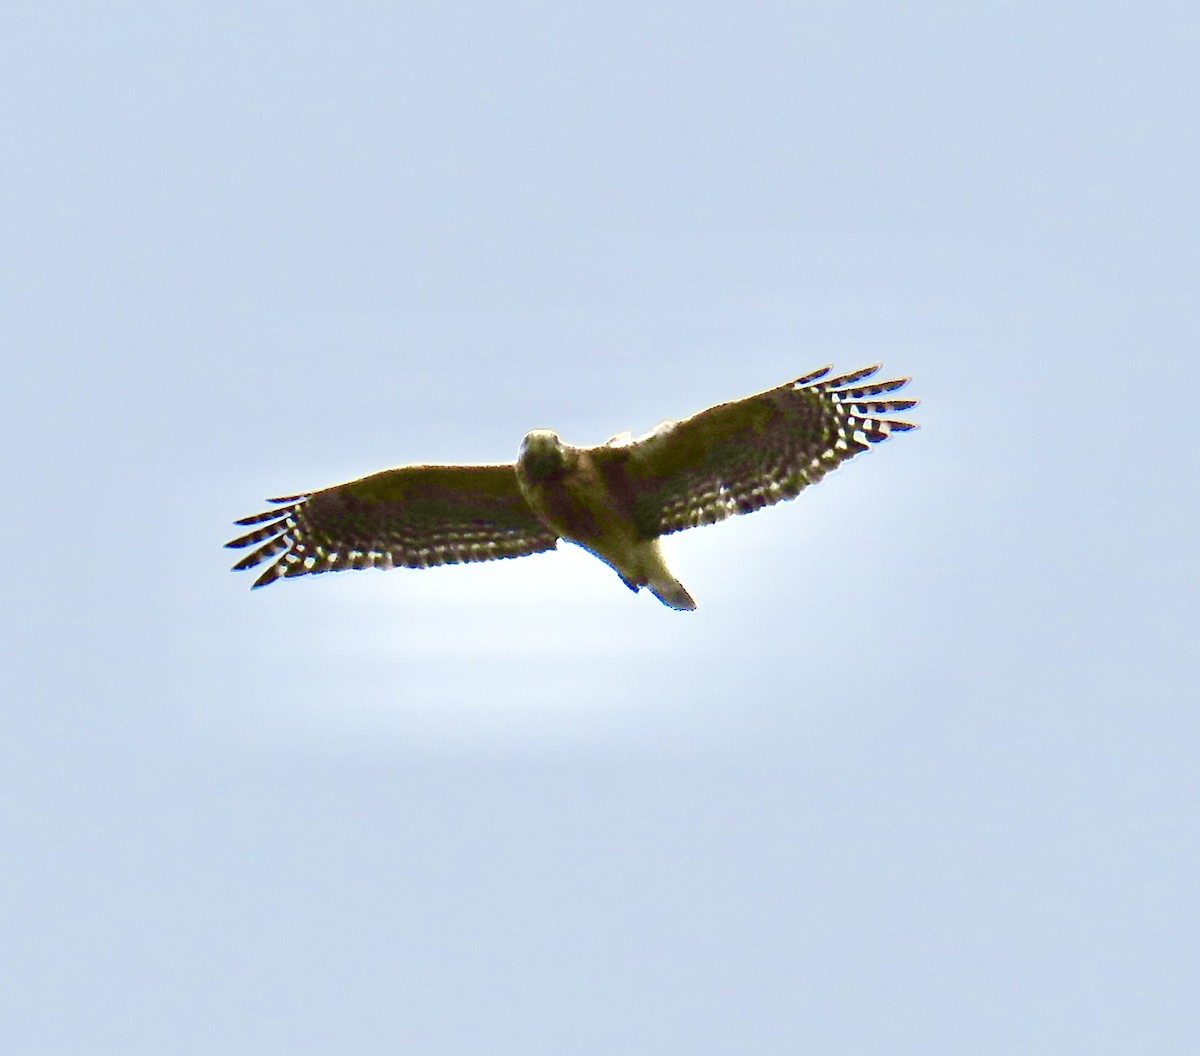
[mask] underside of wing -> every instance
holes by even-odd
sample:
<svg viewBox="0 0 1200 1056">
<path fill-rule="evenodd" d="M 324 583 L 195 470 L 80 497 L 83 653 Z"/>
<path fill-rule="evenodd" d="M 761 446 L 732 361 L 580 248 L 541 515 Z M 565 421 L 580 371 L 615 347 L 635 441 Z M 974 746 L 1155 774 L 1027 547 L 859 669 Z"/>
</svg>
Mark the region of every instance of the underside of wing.
<svg viewBox="0 0 1200 1056">
<path fill-rule="evenodd" d="M 909 378 L 869 382 L 881 367 L 877 365 L 829 379 L 829 366 L 769 391 L 711 407 L 685 420 L 663 426 L 621 450 L 621 478 L 640 535 L 649 538 L 743 514 L 791 498 L 848 459 L 894 433 L 914 429 L 915 425 L 890 416 L 913 408 L 919 401 L 890 398 Z"/>
<path fill-rule="evenodd" d="M 239 520 L 238 525 L 258 527 L 225 545 L 234 548 L 257 547 L 234 566 L 234 571 L 267 565 L 253 586 L 263 586 L 279 578 L 347 569 L 408 567 L 414 568 L 524 556 L 555 548 L 557 537 L 532 512 L 522 496 L 513 465 L 479 465 L 471 466 L 409 466 L 388 470 L 316 492 L 269 500 L 277 505 L 274 509 Z"/>
</svg>

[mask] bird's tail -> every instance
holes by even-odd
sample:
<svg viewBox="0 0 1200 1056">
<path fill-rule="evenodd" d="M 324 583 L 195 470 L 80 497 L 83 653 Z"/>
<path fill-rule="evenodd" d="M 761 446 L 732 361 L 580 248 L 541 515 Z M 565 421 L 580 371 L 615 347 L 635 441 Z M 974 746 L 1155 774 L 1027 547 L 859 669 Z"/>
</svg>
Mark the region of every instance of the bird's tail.
<svg viewBox="0 0 1200 1056">
<path fill-rule="evenodd" d="M 692 598 L 680 582 L 673 577 L 660 577 L 647 583 L 648 590 L 665 605 L 673 609 L 687 611 L 694 610 L 697 606 Z"/>
<path fill-rule="evenodd" d="M 683 586 L 668 569 L 661 551 L 659 538 L 637 541 L 617 554 L 597 554 L 611 566 L 629 589 L 636 592 L 644 586 L 666 606 L 676 610 L 689 611 L 697 607 L 694 601 Z"/>
</svg>

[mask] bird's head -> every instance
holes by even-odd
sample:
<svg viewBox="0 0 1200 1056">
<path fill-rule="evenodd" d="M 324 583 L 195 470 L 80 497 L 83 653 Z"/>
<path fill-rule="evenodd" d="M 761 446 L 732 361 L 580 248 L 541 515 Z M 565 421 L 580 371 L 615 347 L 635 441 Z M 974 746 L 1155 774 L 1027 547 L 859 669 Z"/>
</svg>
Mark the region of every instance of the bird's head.
<svg viewBox="0 0 1200 1056">
<path fill-rule="evenodd" d="M 566 462 L 564 448 L 557 434 L 550 430 L 538 429 L 528 432 L 522 443 L 518 459 L 518 470 L 527 480 L 535 482 L 545 481 L 561 474 L 565 467 Z"/>
</svg>

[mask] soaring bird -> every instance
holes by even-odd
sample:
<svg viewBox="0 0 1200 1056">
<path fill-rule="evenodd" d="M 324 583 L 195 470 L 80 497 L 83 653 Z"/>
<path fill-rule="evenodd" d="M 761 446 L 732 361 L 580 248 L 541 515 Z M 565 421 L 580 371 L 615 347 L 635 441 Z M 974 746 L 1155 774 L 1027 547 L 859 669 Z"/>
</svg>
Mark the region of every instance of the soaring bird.
<svg viewBox="0 0 1200 1056">
<path fill-rule="evenodd" d="M 365 568 L 423 567 L 530 555 L 555 548 L 560 538 L 579 545 L 611 566 L 625 585 L 635 592 L 644 586 L 665 605 L 678 610 L 694 610 L 695 602 L 665 564 L 659 537 L 795 498 L 803 489 L 874 443 L 917 426 L 890 416 L 917 406 L 917 400 L 891 398 L 910 378 L 872 381 L 879 364 L 834 377 L 827 366 L 769 390 L 707 408 L 683 420 L 665 422 L 639 438 L 624 433 L 592 448 L 565 444 L 552 430 L 535 429 L 525 436 L 515 463 L 464 465 L 406 465 L 312 492 L 267 500 L 276 507 L 235 522 L 253 529 L 225 545 L 256 548 L 233 567 L 235 571 L 266 564 L 253 586 L 312 573 Z"/>
</svg>

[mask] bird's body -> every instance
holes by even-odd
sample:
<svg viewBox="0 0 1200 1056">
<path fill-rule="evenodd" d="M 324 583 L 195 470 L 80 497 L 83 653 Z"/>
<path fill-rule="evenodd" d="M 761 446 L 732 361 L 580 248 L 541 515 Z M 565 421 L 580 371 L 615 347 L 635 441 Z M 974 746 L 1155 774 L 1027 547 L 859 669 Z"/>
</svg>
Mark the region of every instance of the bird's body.
<svg viewBox="0 0 1200 1056">
<path fill-rule="evenodd" d="M 658 538 L 640 538 L 627 496 L 621 494 L 619 469 L 627 459 L 624 448 L 611 443 L 590 450 L 562 444 L 555 433 L 537 429 L 526 436 L 516 464 L 516 473 L 523 496 L 538 518 L 559 536 L 583 547 L 610 565 L 634 592 L 644 585 L 669 608 L 692 610 L 696 604 L 666 566 Z"/>
<path fill-rule="evenodd" d="M 880 369 L 876 366 L 827 380 L 828 367 L 771 390 L 709 408 L 680 422 L 667 422 L 637 440 L 624 435 L 592 448 L 563 444 L 553 431 L 539 429 L 526 434 L 516 463 L 472 466 L 404 466 L 313 493 L 272 500 L 280 506 L 236 523 L 261 526 L 227 544 L 233 548 L 263 544 L 235 566 L 236 571 L 270 561 L 255 587 L 279 578 L 350 568 L 417 567 L 527 555 L 555 548 L 558 538 L 577 543 L 610 565 L 633 591 L 645 586 L 668 607 L 687 610 L 696 604 L 666 566 L 659 541 L 662 535 L 752 511 L 790 498 L 869 445 L 914 425 L 884 416 L 916 406 L 916 400 L 878 399 L 901 388 L 909 379 L 860 384 Z"/>
</svg>

